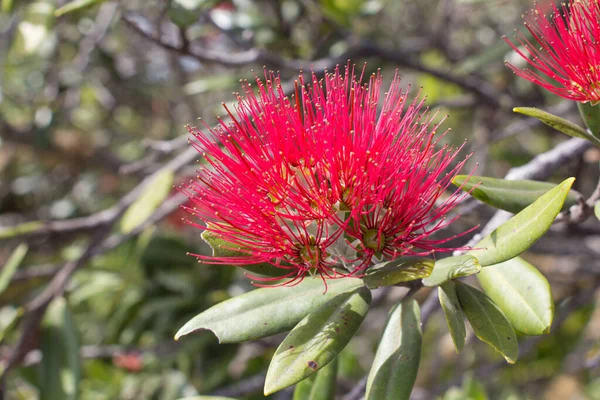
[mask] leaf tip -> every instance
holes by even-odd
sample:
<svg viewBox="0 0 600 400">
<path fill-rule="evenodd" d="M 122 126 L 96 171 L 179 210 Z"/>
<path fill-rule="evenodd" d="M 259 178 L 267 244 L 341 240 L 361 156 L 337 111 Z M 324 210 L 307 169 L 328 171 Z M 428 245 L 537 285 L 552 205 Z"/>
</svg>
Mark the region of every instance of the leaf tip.
<svg viewBox="0 0 600 400">
<path fill-rule="evenodd" d="M 263 390 L 264 396 L 268 396 L 276 392 L 280 389 L 275 386 L 271 381 L 268 376 L 267 377 L 265 380 L 265 382 Z"/>
<path fill-rule="evenodd" d="M 567 189 L 570 189 L 576 179 L 575 177 L 569 177 L 571 178 L 567 178 L 563 183 Z"/>
<path fill-rule="evenodd" d="M 543 328 L 542 334 L 546 335 L 550 333 L 551 327 L 551 325 L 548 325 L 544 330 Z"/>
</svg>

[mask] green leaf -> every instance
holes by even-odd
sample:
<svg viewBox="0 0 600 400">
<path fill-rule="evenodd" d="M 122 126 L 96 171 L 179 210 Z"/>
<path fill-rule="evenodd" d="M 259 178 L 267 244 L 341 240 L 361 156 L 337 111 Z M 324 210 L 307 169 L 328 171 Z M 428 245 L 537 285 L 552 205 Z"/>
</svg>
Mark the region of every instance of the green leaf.
<svg viewBox="0 0 600 400">
<path fill-rule="evenodd" d="M 600 140 L 578 125 L 570 121 L 552 114 L 536 108 L 530 107 L 518 107 L 513 109 L 514 112 L 533 117 L 556 130 L 569 136 L 576 137 L 588 140 L 597 145 L 600 145 Z"/>
<path fill-rule="evenodd" d="M 298 383 L 294 391 L 293 400 L 334 400 L 335 396 L 336 382 L 338 367 L 338 359 L 336 358 L 322 369 L 308 378 Z"/>
<path fill-rule="evenodd" d="M 518 356 L 518 344 L 515 332 L 510 323 L 502 312 L 498 307 L 486 294 L 475 288 L 458 281 L 456 283 L 456 292 L 460 303 L 477 337 L 481 340 L 489 344 L 502 354 L 508 363 L 512 364 L 515 363 Z"/>
<path fill-rule="evenodd" d="M 381 263 L 375 265 L 369 269 L 363 279 L 367 287 L 371 289 L 393 285 L 398 283 L 405 282 L 428 277 L 432 272 L 434 265 L 434 260 L 425 258 L 399 258 L 395 260 Z"/>
<path fill-rule="evenodd" d="M 190 320 L 175 335 L 176 340 L 183 336 L 198 330 L 210 330 L 216 335 L 220 343 L 232 343 L 252 340 L 282 332 L 290 329 L 310 313 L 341 293 L 351 291 L 363 285 L 360 279 L 351 278 L 335 280 L 328 283 L 327 292 L 322 280 L 318 278 L 312 279 L 307 278 L 295 286 L 287 287 L 261 288 L 219 303 Z"/>
<path fill-rule="evenodd" d="M 508 261 L 484 268 L 477 277 L 486 294 L 496 303 L 516 330 L 527 335 L 539 335 L 549 333 L 554 314 L 554 304 L 549 283 L 543 275 L 533 266 L 521 258 L 517 257 Z"/>
<path fill-rule="evenodd" d="M 268 395 L 295 384 L 308 377 L 332 361 L 353 337 L 365 318 L 369 309 L 371 301 L 371 293 L 367 288 L 361 287 L 351 292 L 340 294 L 305 317 L 289 334 L 277 349 L 268 369 L 265 382 L 264 393 Z"/>
<path fill-rule="evenodd" d="M 1 7 L 1 12 L 6 14 L 11 13 L 13 6 L 13 0 L 2 0 Z"/>
<path fill-rule="evenodd" d="M 594 137 L 599 138 L 600 136 L 600 108 L 597 104 L 592 106 L 590 102 L 583 103 L 581 102 L 577 102 L 578 109 L 583 120 L 591 133 Z"/>
<path fill-rule="evenodd" d="M 236 399 L 228 397 L 216 396 L 191 396 L 193 397 L 188 397 L 177 399 L 180 400 L 236 400 Z"/>
<path fill-rule="evenodd" d="M 449 257 L 436 261 L 434 268 L 430 276 L 423 279 L 422 283 L 426 286 L 431 287 L 440 285 L 450 280 L 475 274 L 481 270 L 481 266 L 476 257 L 469 255 L 460 255 L 462 256 Z"/>
<path fill-rule="evenodd" d="M 20 319 L 25 313 L 24 308 L 20 307 L 5 306 L 5 307 L 0 308 L 0 342 L 4 341 L 5 338 L 16 328 L 17 324 Z"/>
<path fill-rule="evenodd" d="M 508 211 L 512 213 L 518 213 L 531 204 L 541 196 L 558 185 L 552 183 L 528 180 L 508 180 L 477 176 L 457 175 L 452 182 L 463 190 L 470 191 L 472 196 L 482 202 L 490 205 L 496 208 Z M 565 201 L 563 208 L 564 209 L 576 204 L 582 195 L 574 190 L 570 190 Z"/>
<path fill-rule="evenodd" d="M 203 8 L 214 4 L 215 0 L 171 0 L 169 3 L 169 8 L 167 13 L 172 22 L 181 28 L 185 28 L 197 22 Z"/>
<path fill-rule="evenodd" d="M 454 282 L 447 282 L 438 287 L 438 292 L 439 300 L 442 307 L 453 342 L 458 354 L 464 349 L 466 334 L 466 328 L 464 320 L 465 316 L 456 293 L 456 287 Z"/>
<path fill-rule="evenodd" d="M 0 229 L 0 239 L 7 239 L 16 236 L 23 235 L 35 232 L 43 228 L 44 227 L 44 223 L 40 221 L 31 221 L 33 222 L 28 222 L 17 225 L 12 227 L 8 227 Z"/>
<path fill-rule="evenodd" d="M 208 231 L 204 231 L 201 236 L 204 241 L 210 246 L 213 251 L 212 255 L 215 257 L 248 257 L 248 253 L 236 250 L 235 248 L 241 249 L 240 246 L 227 242 L 213 232 Z M 288 269 L 275 267 L 274 265 L 267 263 L 258 263 L 260 264 L 244 265 L 235 266 L 256 274 L 269 277 L 279 277 L 287 274 L 291 271 Z"/>
<path fill-rule="evenodd" d="M 57 9 L 54 13 L 57 18 L 63 15 L 71 12 L 78 11 L 83 9 L 103 2 L 105 0 L 75 0 L 68 3 Z"/>
<path fill-rule="evenodd" d="M 475 248 L 467 253 L 476 256 L 482 266 L 486 266 L 501 263 L 517 256 L 526 250 L 546 232 L 552 224 L 556 216 L 559 212 L 574 181 L 574 178 L 569 178 L 539 198 L 532 204 L 516 215 L 478 243 Z"/>
<path fill-rule="evenodd" d="M 236 400 L 236 399 L 228 397 L 216 396 L 191 396 L 193 397 L 188 397 L 177 399 L 180 400 Z"/>
<path fill-rule="evenodd" d="M 408 400 L 416 380 L 420 359 L 422 344 L 422 336 L 419 305 L 412 297 L 398 304 L 391 312 L 387 320 L 367 382 L 365 400 Z"/>
<path fill-rule="evenodd" d="M 172 188 L 174 179 L 174 174 L 172 170 L 167 169 L 158 173 L 146 187 L 143 192 L 135 202 L 129 206 L 122 218 L 120 226 L 123 233 L 127 233 L 131 232 L 146 221 L 168 196 Z"/>
<path fill-rule="evenodd" d="M 600 201 L 599 201 L 595 204 L 594 208 L 594 212 L 597 219 L 600 220 Z"/>
<path fill-rule="evenodd" d="M 0 271 L 0 295 L 8 287 L 11 280 L 17 269 L 23 260 L 28 250 L 28 247 L 26 243 L 21 243 L 12 253 Z"/>
<path fill-rule="evenodd" d="M 43 357 L 39 366 L 40 378 L 40 400 L 73 400 L 78 398 L 78 388 L 81 375 L 81 365 L 79 353 L 79 341 L 72 317 L 66 300 L 62 297 L 54 299 L 47 309 L 41 327 L 41 343 L 40 347 Z"/>
</svg>

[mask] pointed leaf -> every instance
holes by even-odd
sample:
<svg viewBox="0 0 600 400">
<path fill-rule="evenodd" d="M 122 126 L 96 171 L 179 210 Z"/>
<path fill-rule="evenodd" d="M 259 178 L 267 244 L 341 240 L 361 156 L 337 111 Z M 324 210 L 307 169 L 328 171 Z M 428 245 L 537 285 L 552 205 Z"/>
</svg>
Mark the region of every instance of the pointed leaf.
<svg viewBox="0 0 600 400">
<path fill-rule="evenodd" d="M 386 323 L 368 379 L 365 400 L 408 400 L 416 380 L 420 359 L 422 343 L 422 336 L 419 305 L 412 297 L 398 304 L 391 312 Z"/>
<path fill-rule="evenodd" d="M 265 381 L 264 394 L 268 395 L 295 384 L 308 377 L 332 361 L 353 337 L 367 315 L 371 302 L 371 292 L 363 287 L 351 292 L 340 294 L 307 316 L 291 331 L 278 348 L 270 364 Z"/>
<path fill-rule="evenodd" d="M 176 340 L 183 336 L 198 330 L 209 330 L 213 332 L 221 343 L 232 343 L 252 340 L 282 332 L 290 329 L 311 312 L 341 293 L 351 291 L 363 285 L 361 280 L 351 278 L 335 280 L 329 283 L 327 292 L 321 279 L 307 279 L 295 286 L 287 287 L 261 288 L 227 300 L 214 306 L 193 318 L 180 329 L 175 336 Z"/>
<path fill-rule="evenodd" d="M 498 307 L 486 294 L 475 288 L 458 281 L 456 283 L 456 291 L 460 304 L 472 327 L 477 337 L 481 340 L 489 344 L 502 354 L 508 363 L 514 364 L 518 356 L 518 343 L 514 330 L 502 312 Z"/>
<path fill-rule="evenodd" d="M 12 253 L 0 271 L 0 295 L 8 287 L 11 280 L 25 256 L 28 250 L 28 245 L 25 243 L 21 243 Z"/>
<path fill-rule="evenodd" d="M 310 377 L 298 383 L 295 388 L 293 400 L 334 400 L 335 396 L 336 382 L 338 367 L 338 359 L 336 358 L 326 366 Z"/>
<path fill-rule="evenodd" d="M 590 102 L 583 103 L 581 102 L 577 102 L 578 109 L 582 118 L 592 135 L 597 138 L 600 138 L 600 108 L 597 104 L 592 106 Z"/>
<path fill-rule="evenodd" d="M 213 251 L 213 257 L 248 257 L 248 253 L 247 253 L 234 249 L 240 246 L 227 242 L 213 232 L 208 231 L 204 231 L 201 236 L 204 241 L 210 246 Z M 261 264 L 244 265 L 238 266 L 254 274 L 271 277 L 279 277 L 287 274 L 291 271 L 290 269 L 280 268 L 274 266 L 268 263 L 259 263 Z"/>
<path fill-rule="evenodd" d="M 549 283 L 546 279 L 536 268 L 520 257 L 517 257 L 503 263 L 484 268 L 477 277 L 486 294 L 496 303 L 516 330 L 528 335 L 539 335 L 549 333 L 554 314 L 554 304 Z"/>
<path fill-rule="evenodd" d="M 517 256 L 526 250 L 546 232 L 552 224 L 556 216 L 559 212 L 574 181 L 574 178 L 569 178 L 542 196 L 532 204 L 516 215 L 478 243 L 475 248 L 467 253 L 476 256 L 482 266 L 486 266 L 501 263 Z"/>
<path fill-rule="evenodd" d="M 380 263 L 372 267 L 367 271 L 367 275 L 363 277 L 366 286 L 372 289 L 392 285 L 403 282 L 412 281 L 418 279 L 424 278 L 430 275 L 434 266 L 434 260 L 425 258 L 398 258 L 396 260 Z"/>
<path fill-rule="evenodd" d="M 594 207 L 594 212 L 597 219 L 600 220 L 600 201 L 596 203 Z"/>
<path fill-rule="evenodd" d="M 144 223 L 168 196 L 171 191 L 174 179 L 174 174 L 172 170 L 167 169 L 158 173 L 146 187 L 143 192 L 135 202 L 129 206 L 122 218 L 120 226 L 123 233 L 128 233 L 132 231 L 140 225 Z"/>
<path fill-rule="evenodd" d="M 440 285 L 450 280 L 475 274 L 481 270 L 481 266 L 476 257 L 469 255 L 460 255 L 462 256 L 449 257 L 435 262 L 434 268 L 430 276 L 423 279 L 423 285 L 430 287 Z"/>
<path fill-rule="evenodd" d="M 552 183 L 528 180 L 508 180 L 477 176 L 458 175 L 452 181 L 455 185 L 460 187 L 463 191 L 469 191 L 472 196 L 482 202 L 490 205 L 496 208 L 508 211 L 512 213 L 518 213 L 531 204 L 541 196 L 558 185 Z M 576 204 L 581 196 L 577 191 L 570 190 L 565 201 L 563 208 L 564 209 Z"/>
<path fill-rule="evenodd" d="M 530 107 L 518 107 L 513 109 L 514 112 L 533 117 L 556 130 L 569 136 L 576 137 L 588 140 L 597 145 L 600 145 L 600 140 L 595 137 L 586 130 L 578 125 L 570 121 L 552 114 L 536 108 Z"/>
<path fill-rule="evenodd" d="M 41 326 L 41 349 L 43 357 L 39 366 L 40 376 L 40 400 L 73 400 L 78 398 L 78 388 L 81 375 L 81 364 L 79 356 L 79 342 L 77 332 L 65 298 L 56 298 L 48 307 Z"/>
<path fill-rule="evenodd" d="M 454 282 L 447 282 L 438 287 L 438 294 L 440 303 L 442 307 L 453 342 L 458 354 L 464 349 L 466 334 L 466 328 L 464 320 L 465 316 L 456 293 L 456 287 Z"/>
</svg>

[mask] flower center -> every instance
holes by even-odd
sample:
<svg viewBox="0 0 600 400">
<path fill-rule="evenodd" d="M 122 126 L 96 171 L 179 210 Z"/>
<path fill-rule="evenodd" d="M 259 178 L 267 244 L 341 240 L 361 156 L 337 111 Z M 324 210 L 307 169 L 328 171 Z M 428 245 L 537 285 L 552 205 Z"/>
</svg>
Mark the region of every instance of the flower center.
<svg viewBox="0 0 600 400">
<path fill-rule="evenodd" d="M 363 242 L 366 247 L 373 250 L 377 252 L 381 251 L 385 246 L 385 235 L 377 230 L 375 229 L 368 229 L 363 235 Z"/>
<path fill-rule="evenodd" d="M 299 255 L 302 260 L 303 261 L 312 266 L 318 265 L 321 259 L 321 250 L 318 246 L 310 244 L 312 245 L 306 245 L 301 248 L 299 252 Z"/>
</svg>

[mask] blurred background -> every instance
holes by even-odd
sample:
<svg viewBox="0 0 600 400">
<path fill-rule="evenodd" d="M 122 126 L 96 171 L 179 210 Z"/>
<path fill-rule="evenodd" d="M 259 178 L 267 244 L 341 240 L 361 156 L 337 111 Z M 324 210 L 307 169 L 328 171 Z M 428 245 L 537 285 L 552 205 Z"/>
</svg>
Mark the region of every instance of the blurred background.
<svg viewBox="0 0 600 400">
<path fill-rule="evenodd" d="M 263 75 L 263 68 L 279 71 L 286 88 L 302 68 L 320 73 L 350 60 L 370 73 L 381 67 L 385 80 L 391 80 L 396 69 L 416 96 L 419 89 L 439 116 L 450 115 L 444 127 L 453 129 L 443 140 L 458 146 L 468 139 L 464 154 L 472 153 L 469 169 L 478 164 L 476 174 L 502 178 L 516 166 L 531 165 L 535 157 L 566 143 L 567 138 L 536 121 L 512 113 L 514 106 L 537 106 L 580 123 L 575 104 L 553 96 L 512 74 L 503 61 L 520 62 L 501 38 L 523 28 L 521 15 L 532 4 L 519 0 L 219 0 L 41 1 L 1 0 L 0 25 L 0 266 L 0 399 L 68 399 L 78 390 L 80 399 L 175 399 L 204 393 L 244 399 L 263 399 L 262 386 L 269 361 L 283 335 L 238 345 L 220 345 L 209 331 L 174 341 L 173 334 L 192 316 L 223 300 L 252 289 L 246 277 L 234 268 L 200 265 L 185 252 L 209 252 L 198 230 L 185 225 L 178 207 L 185 199 L 172 187 L 195 176 L 197 154 L 190 148 L 185 124 L 195 125 L 199 117 L 212 125 L 239 88 L 239 80 Z M 510 367 L 488 346 L 472 339 L 460 357 L 455 352 L 442 315 L 424 289 L 418 294 L 426 311 L 424 351 L 413 399 L 600 399 L 600 312 L 594 307 L 600 280 L 600 223 L 590 221 L 576 225 L 557 225 L 524 256 L 550 279 L 558 310 L 551 335 L 539 338 L 521 337 L 521 359 Z M 387 312 L 406 289 L 396 288 L 378 291 L 374 308 L 358 334 L 341 354 L 337 393 L 339 399 L 359 399 L 355 386 L 368 372 Z M 583 146 L 565 152 L 560 160 L 528 177 L 558 182 L 568 176 L 577 176 L 576 189 L 589 196 L 598 181 L 599 150 Z M 459 207 L 464 216 L 453 228 L 457 231 L 488 222 L 495 210 L 468 200 Z M 291 390 L 272 395 L 272 399 L 292 399 Z M 468 236 L 453 244 L 465 245 Z"/>
</svg>

